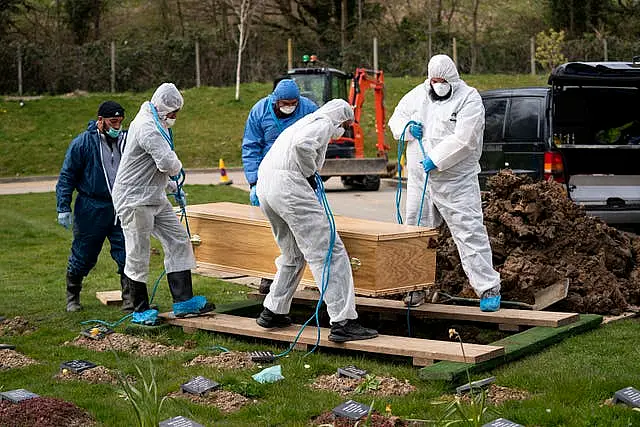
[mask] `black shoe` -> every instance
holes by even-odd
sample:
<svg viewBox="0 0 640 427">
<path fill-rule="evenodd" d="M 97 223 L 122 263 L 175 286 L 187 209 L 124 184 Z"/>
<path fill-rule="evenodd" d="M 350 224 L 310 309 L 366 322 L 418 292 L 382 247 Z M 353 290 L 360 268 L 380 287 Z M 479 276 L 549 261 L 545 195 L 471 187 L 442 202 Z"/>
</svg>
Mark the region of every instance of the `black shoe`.
<svg viewBox="0 0 640 427">
<path fill-rule="evenodd" d="M 272 328 L 286 327 L 291 325 L 292 321 L 289 315 L 285 314 L 278 314 L 274 313 L 267 308 L 264 308 L 260 315 L 256 320 L 257 324 L 262 327 L 267 329 Z"/>
<path fill-rule="evenodd" d="M 76 312 L 82 310 L 82 307 L 80 303 L 80 294 L 82 287 L 82 276 L 77 276 L 70 274 L 72 273 L 67 272 L 66 279 L 66 312 Z"/>
<path fill-rule="evenodd" d="M 334 342 L 343 342 L 357 340 L 364 340 L 374 338 L 378 336 L 378 332 L 372 329 L 366 328 L 361 325 L 355 320 L 350 319 L 345 321 L 333 324 L 332 324 L 330 333 L 328 339 Z"/>
<path fill-rule="evenodd" d="M 269 293 L 271 284 L 273 283 L 273 279 L 262 278 L 259 287 L 259 293 L 265 295 Z"/>
</svg>

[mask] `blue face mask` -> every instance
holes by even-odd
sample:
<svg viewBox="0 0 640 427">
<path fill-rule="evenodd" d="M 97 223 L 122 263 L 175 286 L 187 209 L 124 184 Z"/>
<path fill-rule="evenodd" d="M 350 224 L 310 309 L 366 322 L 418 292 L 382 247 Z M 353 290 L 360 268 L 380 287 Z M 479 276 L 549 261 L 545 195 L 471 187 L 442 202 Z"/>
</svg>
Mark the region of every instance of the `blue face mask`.
<svg viewBox="0 0 640 427">
<path fill-rule="evenodd" d="M 106 133 L 109 137 L 113 138 L 117 138 L 120 134 L 121 133 L 121 129 L 116 129 L 112 127 L 113 128 L 109 128 L 109 129 Z"/>
</svg>

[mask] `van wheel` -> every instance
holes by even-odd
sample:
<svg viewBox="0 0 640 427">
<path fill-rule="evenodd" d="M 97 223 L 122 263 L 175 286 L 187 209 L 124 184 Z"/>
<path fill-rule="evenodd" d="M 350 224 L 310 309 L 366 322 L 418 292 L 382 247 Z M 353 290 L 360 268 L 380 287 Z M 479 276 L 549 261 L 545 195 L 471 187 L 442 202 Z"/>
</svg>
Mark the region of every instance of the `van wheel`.
<svg viewBox="0 0 640 427">
<path fill-rule="evenodd" d="M 345 176 L 341 177 L 341 181 L 345 187 L 363 191 L 378 191 L 380 187 L 381 180 L 379 175 L 366 175 L 362 176 Z"/>
</svg>

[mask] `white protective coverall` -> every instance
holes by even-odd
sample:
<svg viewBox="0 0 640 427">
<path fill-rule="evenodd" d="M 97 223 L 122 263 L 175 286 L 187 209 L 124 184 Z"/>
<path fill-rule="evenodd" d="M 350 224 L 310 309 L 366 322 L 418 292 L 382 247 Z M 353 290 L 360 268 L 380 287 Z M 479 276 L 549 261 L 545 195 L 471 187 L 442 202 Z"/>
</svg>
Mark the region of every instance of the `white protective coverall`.
<svg viewBox="0 0 640 427">
<path fill-rule="evenodd" d="M 146 283 L 148 274 L 150 257 L 150 239 L 152 235 L 161 241 L 165 255 L 164 265 L 167 273 L 189 270 L 196 267 L 195 259 L 188 234 L 173 210 L 166 193 L 169 177 L 177 175 L 182 168 L 182 164 L 168 142 L 163 137 L 154 118 L 152 106 L 157 110 L 160 125 L 168 135 L 165 119 L 168 113 L 181 109 L 183 105 L 183 97 L 173 83 L 163 83 L 154 93 L 150 102 L 144 102 L 130 126 L 126 144 L 114 186 L 112 195 L 115 208 L 121 221 L 125 239 L 126 258 L 124 272 L 131 280 Z"/>
<path fill-rule="evenodd" d="M 287 129 L 278 137 L 260 165 L 258 172 L 257 191 L 262 211 L 270 221 L 274 236 L 282 254 L 276 259 L 277 272 L 269 293 L 265 298 L 264 306 L 276 314 L 289 314 L 293 295 L 301 279 L 307 261 L 308 262 L 316 284 L 321 287 L 323 269 L 330 242 L 330 226 L 323 208 L 306 178 L 311 176 L 322 167 L 329 141 L 343 134 L 341 123 L 355 119 L 353 111 L 346 101 L 340 99 L 330 101 L 314 113 L 306 116 Z M 358 319 L 355 304 L 354 286 L 350 261 L 343 243 L 337 233 L 333 250 L 328 284 L 324 296 L 331 322 L 335 323 L 350 319 Z"/>
<path fill-rule="evenodd" d="M 401 100 L 389 121 L 389 126 L 395 139 L 399 139 L 408 122 L 412 120 L 423 124 L 423 147 L 437 168 L 429 173 L 427 189 L 421 219 L 418 218 L 426 174 L 421 163 L 423 156 L 417 140 L 406 129 L 405 136 L 407 143 L 407 187 L 406 224 L 418 225 L 435 228 L 439 226 L 444 218 L 450 230 L 457 247 L 463 268 L 471 285 L 480 297 L 484 291 L 500 285 L 500 275 L 493 269 L 491 248 L 483 219 L 479 182 L 477 176 L 480 171 L 479 159 L 481 155 L 485 118 L 482 100 L 478 92 L 461 80 L 453 61 L 447 55 L 435 55 L 429 62 L 427 80 L 406 94 Z M 434 101 L 429 95 L 430 79 L 439 77 L 444 79 L 453 87 L 449 99 Z"/>
</svg>

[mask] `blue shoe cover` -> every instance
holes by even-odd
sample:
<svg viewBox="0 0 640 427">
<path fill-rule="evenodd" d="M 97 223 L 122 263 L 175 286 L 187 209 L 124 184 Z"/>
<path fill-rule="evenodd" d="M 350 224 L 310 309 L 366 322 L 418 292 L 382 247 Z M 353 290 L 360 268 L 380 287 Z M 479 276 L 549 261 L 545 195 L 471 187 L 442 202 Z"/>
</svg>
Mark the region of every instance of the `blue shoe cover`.
<svg viewBox="0 0 640 427">
<path fill-rule="evenodd" d="M 150 309 L 143 312 L 134 312 L 133 315 L 132 322 L 137 324 L 148 325 L 155 325 L 158 320 L 158 314 L 159 314 L 158 310 Z"/>
<path fill-rule="evenodd" d="M 494 312 L 499 310 L 500 308 L 501 296 L 499 295 L 497 296 L 488 297 L 480 299 L 480 310 L 484 312 Z"/>
<path fill-rule="evenodd" d="M 190 299 L 186 301 L 175 303 L 173 305 L 173 312 L 175 316 L 190 314 L 199 314 L 201 309 L 204 308 L 207 303 L 206 297 L 202 296 L 195 296 Z"/>
<path fill-rule="evenodd" d="M 254 374 L 252 377 L 254 380 L 260 383 L 272 383 L 285 378 L 282 376 L 281 365 L 275 365 L 264 369 L 258 373 Z"/>
</svg>

